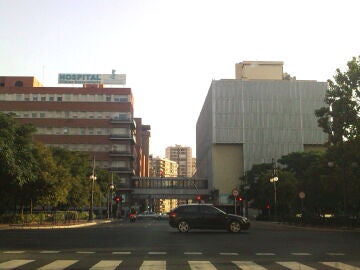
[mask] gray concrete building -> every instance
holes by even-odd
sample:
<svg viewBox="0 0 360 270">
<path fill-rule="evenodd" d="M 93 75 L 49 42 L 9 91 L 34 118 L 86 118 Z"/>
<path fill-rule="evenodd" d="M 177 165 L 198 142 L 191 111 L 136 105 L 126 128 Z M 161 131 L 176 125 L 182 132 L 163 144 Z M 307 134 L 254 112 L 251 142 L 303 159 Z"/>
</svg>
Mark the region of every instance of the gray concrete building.
<svg viewBox="0 0 360 270">
<path fill-rule="evenodd" d="M 317 149 L 321 148 L 326 139 L 326 135 L 318 126 L 314 111 L 324 105 L 324 99 L 327 86 L 326 82 L 291 80 L 284 80 L 278 73 L 282 73 L 282 62 L 254 62 L 245 61 L 242 66 L 251 69 L 251 73 L 241 69 L 241 65 L 237 64 L 236 69 L 237 79 L 213 80 L 197 121 L 196 130 L 196 137 L 197 177 L 203 177 L 209 179 L 209 189 L 218 190 L 220 202 L 227 203 L 228 197 L 234 188 L 238 188 L 240 183 L 239 179 L 243 176 L 245 171 L 250 170 L 254 164 L 268 163 L 292 152 L 299 152 Z M 265 70 L 275 72 L 270 76 L 261 75 Z M 260 72 L 256 74 L 256 67 Z M 251 76 L 244 76 L 245 72 Z M 268 67 L 272 65 L 274 69 Z"/>
</svg>

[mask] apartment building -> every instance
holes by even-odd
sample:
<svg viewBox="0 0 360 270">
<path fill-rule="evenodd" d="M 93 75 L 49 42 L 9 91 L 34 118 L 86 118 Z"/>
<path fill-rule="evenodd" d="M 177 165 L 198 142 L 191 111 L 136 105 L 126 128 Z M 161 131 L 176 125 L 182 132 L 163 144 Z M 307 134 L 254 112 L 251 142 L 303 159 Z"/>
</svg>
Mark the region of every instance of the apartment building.
<svg viewBox="0 0 360 270">
<path fill-rule="evenodd" d="M 107 88 L 100 84 L 86 84 L 81 87 L 44 87 L 33 77 L 10 77 L 0 77 L 0 111 L 7 113 L 14 113 L 20 123 L 32 123 L 37 129 L 34 139 L 47 145 L 61 147 L 71 150 L 86 152 L 91 158 L 95 157 L 96 165 L 119 175 L 120 180 L 116 184 L 117 189 L 122 193 L 131 193 L 131 176 L 148 176 L 148 161 L 150 126 L 141 124 L 141 118 L 134 118 L 134 99 L 130 88 Z"/>
<path fill-rule="evenodd" d="M 176 146 L 170 146 L 166 148 L 166 150 L 165 155 L 167 159 L 177 162 L 178 166 L 178 176 L 181 177 L 192 177 L 193 175 L 193 162 L 192 151 L 191 147 L 184 146 L 178 145 L 174 145 Z"/>
<path fill-rule="evenodd" d="M 283 71 L 283 62 L 247 61 L 236 64 L 236 79 L 213 80 L 205 100 L 196 124 L 196 139 L 197 177 L 207 178 L 209 182 L 209 188 L 219 192 L 219 199 L 221 203 L 228 203 L 228 198 L 234 188 L 239 188 L 241 177 L 256 164 L 268 163 L 292 152 L 300 152 L 321 149 L 326 139 L 326 135 L 318 125 L 314 111 L 324 105 L 324 99 L 328 83 L 314 81 L 296 80 L 288 76 L 284 80 Z"/>
<path fill-rule="evenodd" d="M 178 163 L 174 161 L 170 160 L 166 158 L 154 157 L 150 156 L 151 169 L 152 167 L 150 177 L 165 177 L 163 178 L 170 177 L 177 177 L 178 175 Z"/>
</svg>

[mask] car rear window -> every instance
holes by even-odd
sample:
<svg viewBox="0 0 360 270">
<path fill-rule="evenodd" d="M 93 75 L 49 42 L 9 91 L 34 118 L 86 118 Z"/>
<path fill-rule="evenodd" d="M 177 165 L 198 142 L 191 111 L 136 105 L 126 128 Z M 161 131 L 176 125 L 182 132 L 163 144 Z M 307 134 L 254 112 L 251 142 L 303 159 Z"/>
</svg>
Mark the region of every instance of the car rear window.
<svg viewBox="0 0 360 270">
<path fill-rule="evenodd" d="M 194 213 L 198 212 L 198 206 L 181 206 L 183 207 L 178 207 L 178 210 L 177 208 L 176 212 L 181 213 Z"/>
</svg>

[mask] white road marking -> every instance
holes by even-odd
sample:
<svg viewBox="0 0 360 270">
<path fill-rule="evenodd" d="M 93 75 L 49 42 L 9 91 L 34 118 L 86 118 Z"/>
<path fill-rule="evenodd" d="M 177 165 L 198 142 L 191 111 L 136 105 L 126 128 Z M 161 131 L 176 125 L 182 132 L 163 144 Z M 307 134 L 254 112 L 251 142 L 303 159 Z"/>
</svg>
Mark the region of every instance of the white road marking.
<svg viewBox="0 0 360 270">
<path fill-rule="evenodd" d="M 343 256 L 346 254 L 342 253 L 333 253 L 329 252 L 331 253 L 326 253 L 326 255 L 335 256 Z"/>
<path fill-rule="evenodd" d="M 304 252 L 303 252 L 300 252 L 296 253 L 291 253 L 291 255 L 300 256 L 308 256 L 312 254 Z"/>
<path fill-rule="evenodd" d="M 166 252 L 148 252 L 149 255 L 165 255 L 168 253 Z"/>
<path fill-rule="evenodd" d="M 117 255 L 129 255 L 132 253 L 128 251 L 118 251 L 116 252 L 112 252 L 112 254 Z"/>
<path fill-rule="evenodd" d="M 55 261 L 40 268 L 37 269 L 40 270 L 59 270 L 64 269 L 77 262 L 79 261 L 77 260 L 55 260 Z"/>
<path fill-rule="evenodd" d="M 232 256 L 239 255 L 239 253 L 234 252 L 236 253 L 228 253 L 220 252 L 222 253 L 218 253 L 221 255 L 226 256 Z"/>
<path fill-rule="evenodd" d="M 92 267 L 91 266 L 90 270 L 113 270 L 117 268 L 122 262 L 122 260 L 102 260 L 96 264 Z"/>
<path fill-rule="evenodd" d="M 200 252 L 184 252 L 184 255 L 201 255 L 204 253 Z"/>
<path fill-rule="evenodd" d="M 293 261 L 289 261 L 287 262 L 276 262 L 276 263 L 281 265 L 289 269 L 294 270 L 300 270 L 298 269 L 305 270 L 316 270 L 316 269 L 303 264 L 298 263 L 298 262 Z"/>
<path fill-rule="evenodd" d="M 232 261 L 232 263 L 236 265 L 238 267 L 243 270 L 265 270 L 267 269 L 260 265 L 259 265 L 252 261 Z"/>
<path fill-rule="evenodd" d="M 26 252 L 24 251 L 6 251 L 3 253 L 8 254 L 21 254 Z"/>
<path fill-rule="evenodd" d="M 339 262 L 320 262 L 323 264 L 337 269 L 346 270 L 360 270 L 360 268 L 358 267 L 347 264 L 346 264 Z"/>
<path fill-rule="evenodd" d="M 216 270 L 216 267 L 209 261 L 188 261 L 188 263 L 191 269 L 194 270 Z"/>
<path fill-rule="evenodd" d="M 139 270 L 165 270 L 166 268 L 166 261 L 144 261 Z"/>
<path fill-rule="evenodd" d="M 45 254 L 51 254 L 60 253 L 60 251 L 50 250 L 43 250 L 45 251 L 41 251 L 40 253 Z"/>
<path fill-rule="evenodd" d="M 16 269 L 16 268 L 26 264 L 35 261 L 33 260 L 11 260 L 6 262 L 0 263 L 0 268 L 1 270 L 10 269 Z"/>
<path fill-rule="evenodd" d="M 75 253 L 80 254 L 93 254 L 96 252 L 90 251 L 78 251 Z"/>
<path fill-rule="evenodd" d="M 256 253 L 257 256 L 275 256 L 275 254 L 273 253 Z"/>
</svg>

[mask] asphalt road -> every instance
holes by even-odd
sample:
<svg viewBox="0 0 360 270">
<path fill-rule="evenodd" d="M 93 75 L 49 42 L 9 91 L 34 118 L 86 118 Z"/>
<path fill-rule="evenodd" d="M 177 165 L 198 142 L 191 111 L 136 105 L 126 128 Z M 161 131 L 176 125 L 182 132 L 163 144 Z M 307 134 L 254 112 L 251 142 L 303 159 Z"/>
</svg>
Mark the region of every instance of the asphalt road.
<svg viewBox="0 0 360 270">
<path fill-rule="evenodd" d="M 272 223 L 252 222 L 251 230 L 232 235 L 226 231 L 204 231 L 196 230 L 183 234 L 172 228 L 168 225 L 166 220 L 145 220 L 132 223 L 127 221 L 104 224 L 88 227 L 67 229 L 31 230 L 0 230 L 0 269 L 64 269 L 89 269 L 97 265 L 99 269 L 118 269 L 252 269 L 300 269 L 304 270 L 319 269 L 360 269 L 360 232 L 352 231 L 330 230 L 290 227 Z"/>
</svg>

